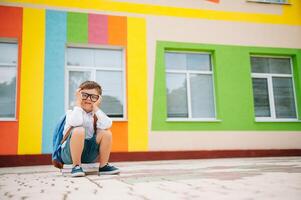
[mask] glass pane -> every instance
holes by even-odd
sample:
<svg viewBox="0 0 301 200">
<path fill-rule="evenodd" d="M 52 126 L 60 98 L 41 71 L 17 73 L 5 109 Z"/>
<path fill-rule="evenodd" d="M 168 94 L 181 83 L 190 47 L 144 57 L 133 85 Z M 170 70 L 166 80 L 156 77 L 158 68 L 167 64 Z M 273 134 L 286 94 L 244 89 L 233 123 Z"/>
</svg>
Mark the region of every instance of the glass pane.
<svg viewBox="0 0 301 200">
<path fill-rule="evenodd" d="M 165 59 L 166 69 L 181 70 L 186 70 L 186 54 L 180 53 L 165 53 Z"/>
<path fill-rule="evenodd" d="M 296 113 L 294 95 L 292 79 L 290 78 L 280 78 L 276 77 L 278 78 L 272 78 L 273 86 L 274 97 L 276 113 L 276 117 L 279 118 L 296 118 Z"/>
<path fill-rule="evenodd" d="M 167 73 L 166 79 L 167 91 L 167 107 L 168 117 L 171 118 L 187 118 L 188 116 L 187 92 L 186 81 L 186 75 L 184 74 L 179 74 Z"/>
<path fill-rule="evenodd" d="M 117 117 L 121 118 L 124 116 L 123 113 L 123 107 L 124 103 L 123 101 L 124 97 L 123 92 L 123 73 L 119 71 L 115 72 L 111 71 L 97 71 L 96 74 L 96 80 L 101 86 L 103 90 L 103 94 L 102 95 L 103 99 L 101 104 L 101 108 L 108 116 L 113 117 Z"/>
<path fill-rule="evenodd" d="M 271 116 L 270 112 L 270 108 L 268 90 L 267 79 L 261 78 L 254 78 L 252 79 L 253 83 L 253 89 L 254 99 L 255 113 L 256 117 L 269 117 Z"/>
<path fill-rule="evenodd" d="M 214 100 L 212 79 L 211 75 L 191 75 L 190 78 L 191 98 L 192 117 L 195 118 L 214 118 L 215 116 Z"/>
<path fill-rule="evenodd" d="M 81 83 L 87 80 L 90 80 L 91 74 L 89 71 L 84 72 L 82 71 L 70 71 L 69 74 L 69 99 L 68 106 L 69 104 L 69 109 L 72 109 L 75 105 L 76 101 L 75 97 L 75 93 Z"/>
<path fill-rule="evenodd" d="M 11 64 L 16 64 L 17 62 L 18 49 L 18 45 L 15 43 L 0 43 L 0 63 Z"/>
<path fill-rule="evenodd" d="M 269 66 L 268 59 L 263 57 L 251 57 L 251 63 L 252 69 L 252 73 L 268 73 L 269 71 Z"/>
<path fill-rule="evenodd" d="M 120 50 L 94 50 L 95 62 L 95 66 L 100 67 L 118 68 L 121 68 L 122 66 L 122 51 Z"/>
<path fill-rule="evenodd" d="M 251 57 L 252 72 L 255 73 L 268 73 L 287 74 L 291 74 L 291 68 L 290 59 L 288 58 L 274 58 L 256 57 Z"/>
<path fill-rule="evenodd" d="M 82 48 L 68 48 L 67 51 L 67 65 L 78 66 L 86 66 L 93 67 L 94 65 L 93 51 L 92 49 Z"/>
<path fill-rule="evenodd" d="M 286 58 L 271 58 L 269 59 L 270 73 L 287 74 L 291 74 L 291 68 L 290 59 Z"/>
<path fill-rule="evenodd" d="M 16 67 L 8 66 L 0 66 L 0 117 L 3 118 L 14 118 L 15 116 L 16 93 Z"/>
<path fill-rule="evenodd" d="M 200 54 L 186 54 L 187 56 L 187 69 L 190 70 L 201 70 L 210 71 L 211 69 L 210 55 Z"/>
</svg>

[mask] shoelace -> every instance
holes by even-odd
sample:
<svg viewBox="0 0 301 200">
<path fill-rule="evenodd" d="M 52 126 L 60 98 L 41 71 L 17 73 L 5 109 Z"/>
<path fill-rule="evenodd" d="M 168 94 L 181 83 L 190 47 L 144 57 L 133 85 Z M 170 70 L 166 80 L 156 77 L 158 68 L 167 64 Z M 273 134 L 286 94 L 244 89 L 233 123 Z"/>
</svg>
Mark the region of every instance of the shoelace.
<svg viewBox="0 0 301 200">
<path fill-rule="evenodd" d="M 73 168 L 76 169 L 80 169 L 80 167 L 81 166 L 77 165 Z"/>
<path fill-rule="evenodd" d="M 112 165 L 111 165 L 108 163 L 104 166 L 100 168 L 108 167 L 112 167 Z"/>
</svg>

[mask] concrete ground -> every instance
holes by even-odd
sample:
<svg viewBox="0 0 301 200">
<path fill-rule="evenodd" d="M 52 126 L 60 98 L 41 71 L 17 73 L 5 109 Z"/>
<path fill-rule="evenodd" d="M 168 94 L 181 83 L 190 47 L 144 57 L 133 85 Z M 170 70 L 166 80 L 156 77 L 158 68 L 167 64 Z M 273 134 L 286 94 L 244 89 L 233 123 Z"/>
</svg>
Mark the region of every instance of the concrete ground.
<svg viewBox="0 0 301 200">
<path fill-rule="evenodd" d="M 165 200 L 172 199 L 200 199 L 209 200 L 213 199 L 246 200 L 267 200 L 271 199 L 292 200 L 301 200 L 301 157 L 269 157 L 267 158 L 251 158 L 217 159 L 183 160 L 136 162 L 127 162 L 113 163 L 123 171 L 120 175 L 107 175 L 99 176 L 94 173 L 81 178 L 73 178 L 68 174 L 64 176 L 57 170 L 51 166 L 16 167 L 14 168 L 0 168 L 0 199 L 39 199 L 37 200 L 49 199 L 53 200 L 60 199 L 107 199 L 125 200 L 128 199 L 161 199 Z"/>
</svg>

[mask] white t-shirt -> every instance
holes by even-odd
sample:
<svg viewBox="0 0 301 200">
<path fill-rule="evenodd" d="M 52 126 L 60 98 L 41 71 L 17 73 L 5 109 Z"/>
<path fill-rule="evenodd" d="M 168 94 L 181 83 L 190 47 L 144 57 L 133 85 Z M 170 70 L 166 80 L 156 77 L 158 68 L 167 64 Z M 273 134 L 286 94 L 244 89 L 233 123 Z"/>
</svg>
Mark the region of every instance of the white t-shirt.
<svg viewBox="0 0 301 200">
<path fill-rule="evenodd" d="M 94 131 L 94 119 L 93 117 L 94 113 L 92 112 L 88 113 L 85 111 L 80 107 L 75 106 L 72 110 L 68 110 L 66 114 L 66 122 L 64 128 L 63 134 L 65 135 L 67 131 L 70 127 L 76 127 L 81 126 L 85 128 L 87 132 L 85 138 L 88 139 L 93 137 Z M 111 127 L 112 125 L 112 121 L 103 111 L 99 109 L 95 114 L 97 117 L 97 121 L 96 125 L 98 129 L 107 129 Z"/>
</svg>

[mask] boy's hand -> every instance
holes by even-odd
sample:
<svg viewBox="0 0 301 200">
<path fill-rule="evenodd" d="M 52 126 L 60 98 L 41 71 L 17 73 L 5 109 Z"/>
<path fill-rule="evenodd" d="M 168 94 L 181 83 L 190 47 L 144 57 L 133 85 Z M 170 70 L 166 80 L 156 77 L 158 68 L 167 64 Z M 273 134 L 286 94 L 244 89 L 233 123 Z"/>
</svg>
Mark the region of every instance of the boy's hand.
<svg viewBox="0 0 301 200">
<path fill-rule="evenodd" d="M 93 109 L 94 113 L 98 111 L 99 109 L 100 104 L 102 99 L 102 96 L 99 96 L 99 98 L 93 105 Z"/>
<path fill-rule="evenodd" d="M 76 106 L 81 107 L 82 100 L 81 95 L 81 91 L 80 93 L 81 89 L 79 87 L 76 91 L 75 95 L 76 97 Z"/>
</svg>

